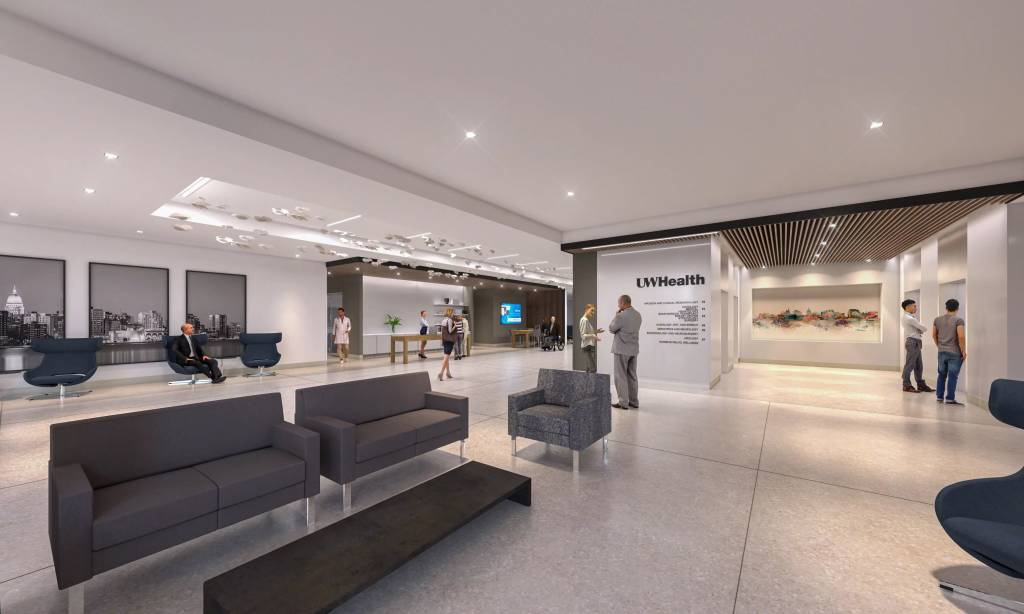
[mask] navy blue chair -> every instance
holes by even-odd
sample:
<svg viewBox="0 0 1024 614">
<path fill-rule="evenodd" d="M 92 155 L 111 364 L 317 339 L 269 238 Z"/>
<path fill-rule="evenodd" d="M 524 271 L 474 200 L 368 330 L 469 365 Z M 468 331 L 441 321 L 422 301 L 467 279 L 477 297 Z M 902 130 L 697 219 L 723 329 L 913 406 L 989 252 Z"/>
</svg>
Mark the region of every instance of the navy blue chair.
<svg viewBox="0 0 1024 614">
<path fill-rule="evenodd" d="M 51 398 L 79 397 L 92 391 L 66 392 L 66 387 L 83 383 L 92 377 L 98 368 L 96 355 L 102 344 L 102 338 L 70 338 L 68 339 L 44 339 L 33 341 L 30 348 L 34 351 L 43 354 L 43 360 L 38 367 L 24 372 L 23 376 L 26 382 L 34 386 L 45 387 L 56 387 L 59 392 L 32 396 L 28 400 L 37 400 Z"/>
<path fill-rule="evenodd" d="M 197 375 L 201 372 L 194 366 L 181 365 L 177 362 L 173 349 L 173 345 L 178 336 L 163 336 L 163 342 L 166 352 L 167 361 L 172 370 L 176 373 L 190 376 L 190 379 L 184 380 L 176 380 L 168 382 L 169 385 L 192 385 L 213 383 L 208 379 L 197 379 Z M 191 337 L 201 346 L 205 346 L 209 336 L 205 334 L 195 334 Z"/>
<path fill-rule="evenodd" d="M 239 339 L 243 346 L 243 352 L 241 356 L 241 361 L 245 366 L 257 369 L 256 372 L 245 373 L 243 377 L 259 376 L 274 376 L 278 373 L 265 371 L 265 369 L 277 365 L 282 355 L 278 352 L 276 344 L 281 342 L 283 333 L 241 333 Z"/>
<path fill-rule="evenodd" d="M 1024 467 L 1010 476 L 976 479 L 955 483 L 942 489 L 935 500 L 935 511 L 941 525 L 952 540 L 969 554 L 992 569 L 1014 578 L 1024 578 Z M 988 407 L 994 417 L 1011 426 L 1024 429 L 1024 381 L 998 379 L 991 384 Z M 941 587 L 967 596 L 1014 609 L 1024 606 L 1018 602 L 940 580 Z"/>
</svg>

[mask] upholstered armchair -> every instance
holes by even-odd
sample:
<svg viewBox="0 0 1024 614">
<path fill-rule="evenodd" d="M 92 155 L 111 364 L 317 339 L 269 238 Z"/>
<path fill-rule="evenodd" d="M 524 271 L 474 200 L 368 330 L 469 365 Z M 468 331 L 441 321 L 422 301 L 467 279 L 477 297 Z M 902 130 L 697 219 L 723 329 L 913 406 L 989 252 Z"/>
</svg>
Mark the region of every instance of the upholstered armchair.
<svg viewBox="0 0 1024 614">
<path fill-rule="evenodd" d="M 607 436 L 611 431 L 611 400 L 609 375 L 605 374 L 549 369 L 540 369 L 537 387 L 510 395 L 508 399 L 508 432 L 512 439 L 512 454 L 517 455 L 517 436 L 572 449 L 573 471 L 578 472 L 580 452 L 599 440 L 603 440 L 603 447 L 607 451 Z"/>
</svg>

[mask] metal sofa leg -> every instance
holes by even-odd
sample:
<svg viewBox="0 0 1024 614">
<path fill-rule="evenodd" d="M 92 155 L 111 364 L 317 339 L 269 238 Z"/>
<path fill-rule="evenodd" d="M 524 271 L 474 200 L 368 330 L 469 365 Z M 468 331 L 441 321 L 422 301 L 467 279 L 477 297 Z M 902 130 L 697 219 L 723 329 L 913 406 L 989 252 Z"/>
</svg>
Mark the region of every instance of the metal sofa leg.
<svg viewBox="0 0 1024 614">
<path fill-rule="evenodd" d="M 352 506 L 352 482 L 342 484 L 343 511 L 346 512 L 350 511 Z"/>
<path fill-rule="evenodd" d="M 316 519 L 315 496 L 313 497 L 307 497 L 304 499 L 305 507 L 305 516 L 306 526 L 311 528 L 315 525 Z"/>
<path fill-rule="evenodd" d="M 511 444 L 512 456 L 517 456 L 517 444 L 516 437 L 512 435 L 511 440 Z"/>
<path fill-rule="evenodd" d="M 460 462 L 465 460 L 464 450 L 465 444 L 465 439 L 461 439 L 460 442 L 460 450 L 459 454 L 460 458 Z"/>
<path fill-rule="evenodd" d="M 1015 612 L 1024 612 L 1024 603 L 1018 601 L 972 589 L 944 581 L 940 579 L 939 584 L 941 589 L 947 590 L 957 594 L 986 603 L 999 606 Z"/>
<path fill-rule="evenodd" d="M 85 582 L 83 582 L 67 588 L 68 602 L 68 614 L 84 614 L 85 608 Z"/>
<path fill-rule="evenodd" d="M 572 450 L 572 463 L 573 473 L 579 473 L 580 455 L 580 451 L 576 450 Z"/>
<path fill-rule="evenodd" d="M 83 396 L 93 391 L 89 390 L 67 392 L 66 384 L 58 384 L 58 393 L 47 393 L 28 397 L 26 400 L 32 401 L 37 400 L 56 399 L 63 400 L 66 398 L 73 398 Z"/>
</svg>

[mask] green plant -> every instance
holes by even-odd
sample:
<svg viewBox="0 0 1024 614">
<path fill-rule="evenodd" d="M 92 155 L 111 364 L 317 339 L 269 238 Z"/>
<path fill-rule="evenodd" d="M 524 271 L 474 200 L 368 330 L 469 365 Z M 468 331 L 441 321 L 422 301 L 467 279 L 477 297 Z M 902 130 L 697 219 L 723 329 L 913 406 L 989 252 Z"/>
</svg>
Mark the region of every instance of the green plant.
<svg viewBox="0 0 1024 614">
<path fill-rule="evenodd" d="M 395 316 L 389 314 L 385 314 L 385 324 L 390 326 L 392 333 L 394 333 L 397 326 L 401 326 L 401 317 Z"/>
</svg>

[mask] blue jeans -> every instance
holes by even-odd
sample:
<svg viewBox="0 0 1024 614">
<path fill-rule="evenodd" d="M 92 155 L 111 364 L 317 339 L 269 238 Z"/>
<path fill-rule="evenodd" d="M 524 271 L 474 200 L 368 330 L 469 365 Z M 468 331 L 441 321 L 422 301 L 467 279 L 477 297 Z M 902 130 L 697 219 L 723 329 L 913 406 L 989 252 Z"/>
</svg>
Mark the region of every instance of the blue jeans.
<svg viewBox="0 0 1024 614">
<path fill-rule="evenodd" d="M 963 361 L 960 353 L 956 352 L 948 352 L 940 351 L 938 354 L 938 374 L 936 390 L 938 400 L 954 400 L 958 377 Z"/>
</svg>

